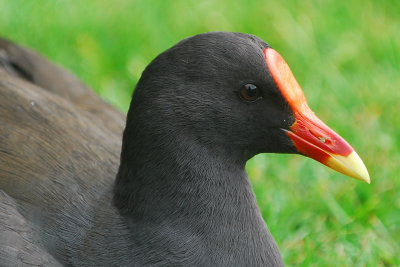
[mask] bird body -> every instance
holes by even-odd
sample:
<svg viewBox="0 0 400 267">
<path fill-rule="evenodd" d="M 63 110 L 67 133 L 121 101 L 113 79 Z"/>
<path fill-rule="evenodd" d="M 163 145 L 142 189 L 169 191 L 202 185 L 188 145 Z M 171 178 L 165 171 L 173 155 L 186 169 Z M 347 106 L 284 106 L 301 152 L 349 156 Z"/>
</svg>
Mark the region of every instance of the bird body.
<svg viewBox="0 0 400 267">
<path fill-rule="evenodd" d="M 125 117 L 101 100 L 73 76 L 30 51 L 6 41 L 0 41 L 0 115 L 0 204 L 0 261 L 6 266 L 40 265 L 51 266 L 283 266 L 282 260 L 277 247 L 262 218 L 244 167 L 247 160 L 256 154 L 264 152 L 297 153 L 297 148 L 286 133 L 298 119 L 280 92 L 265 61 L 269 45 L 252 35 L 219 32 L 199 35 L 184 40 L 160 55 L 147 67 L 135 89 L 121 145 L 122 127 Z"/>
<path fill-rule="evenodd" d="M 1 113 L 8 115 L 2 117 L 2 165 L 0 185 L 4 197 L 18 199 L 5 210 L 6 215 L 12 209 L 18 211 L 19 216 L 25 220 L 30 241 L 47 252 L 47 258 L 55 257 L 65 265 L 91 266 L 95 263 L 105 266 L 119 265 L 124 266 L 154 266 L 166 264 L 189 266 L 224 266 L 250 263 L 252 259 L 257 260 L 259 266 L 265 266 L 269 255 L 277 258 L 278 251 L 259 213 L 244 167 L 217 161 L 215 156 L 210 166 L 192 167 L 190 163 L 200 164 L 207 162 L 208 154 L 178 153 L 188 162 L 183 162 L 181 157 L 173 160 L 177 163 L 172 169 L 168 161 L 168 171 L 158 162 L 166 162 L 165 157 L 171 157 L 173 153 L 159 154 L 147 154 L 148 158 L 141 157 L 142 161 L 154 163 L 154 166 L 147 164 L 143 172 L 147 177 L 149 170 L 155 170 L 157 177 L 163 176 L 163 183 L 151 185 L 157 195 L 163 193 L 159 198 L 149 198 L 149 210 L 142 211 L 141 221 L 121 215 L 112 203 L 114 179 L 117 173 L 120 143 L 110 139 L 108 131 L 80 113 L 72 103 L 24 81 L 1 77 L 0 94 L 6 97 L 2 99 Z M 19 243 L 15 240 L 24 237 L 12 235 L 2 239 L 8 246 Z M 187 175 L 197 177 L 197 183 L 190 183 L 185 179 Z M 246 255 L 237 255 L 241 247 L 246 247 L 250 252 Z M 219 180 L 211 180 L 200 172 L 209 172 Z M 259 246 L 264 239 L 273 245 Z M 175 217 L 171 210 L 179 211 L 181 216 Z M 229 172 L 225 171 L 227 167 L 232 168 Z M 270 250 L 260 251 L 262 247 Z M 143 192 L 151 197 L 152 193 Z M 195 156 L 192 160 L 186 156 Z"/>
</svg>

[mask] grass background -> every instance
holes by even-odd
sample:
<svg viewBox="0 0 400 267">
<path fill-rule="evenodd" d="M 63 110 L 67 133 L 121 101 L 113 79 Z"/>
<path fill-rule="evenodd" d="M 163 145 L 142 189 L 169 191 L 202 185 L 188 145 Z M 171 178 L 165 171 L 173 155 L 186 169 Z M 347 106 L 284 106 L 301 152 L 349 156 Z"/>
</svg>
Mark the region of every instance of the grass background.
<svg viewBox="0 0 400 267">
<path fill-rule="evenodd" d="M 264 39 L 285 57 L 306 94 L 310 105 L 320 118 L 348 140 L 359 153 L 369 169 L 372 180 L 371 185 L 347 178 L 309 159 L 291 155 L 260 155 L 251 160 L 247 166 L 263 215 L 281 250 L 287 266 L 400 266 L 400 62 L 400 0 L 346 0 L 292 0 L 272 1 L 250 0 L 231 1 L 159 0 L 116 0 L 112 1 L 96 0 L 75 1 L 57 0 L 0 0 L 0 34 L 35 49 L 75 73 L 104 98 L 125 112 L 129 104 L 131 92 L 143 69 L 155 56 L 185 37 L 203 32 L 220 30 L 252 33 Z"/>
</svg>

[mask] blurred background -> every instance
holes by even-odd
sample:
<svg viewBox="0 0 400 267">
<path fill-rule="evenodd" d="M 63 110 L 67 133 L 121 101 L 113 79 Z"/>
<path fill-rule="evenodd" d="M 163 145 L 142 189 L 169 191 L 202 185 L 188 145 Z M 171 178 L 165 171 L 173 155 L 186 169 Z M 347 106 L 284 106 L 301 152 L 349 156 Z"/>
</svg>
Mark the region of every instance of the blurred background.
<svg viewBox="0 0 400 267">
<path fill-rule="evenodd" d="M 259 155 L 248 162 L 247 167 L 262 213 L 282 252 L 287 266 L 400 266 L 400 19 L 400 0 L 346 0 L 292 0 L 272 1 L 250 0 L 231 1 L 161 0 L 96 0 L 76 1 L 54 0 L 29 1 L 23 0 L 0 0 L 0 35 L 37 50 L 48 58 L 72 71 L 106 100 L 125 113 L 128 107 L 133 88 L 145 66 L 157 55 L 182 39 L 195 34 L 210 31 L 231 31 L 255 34 L 279 51 L 289 64 L 306 95 L 310 105 L 317 115 L 351 143 L 364 161 L 372 178 L 371 185 L 345 177 L 310 159 L 292 155 Z"/>
</svg>

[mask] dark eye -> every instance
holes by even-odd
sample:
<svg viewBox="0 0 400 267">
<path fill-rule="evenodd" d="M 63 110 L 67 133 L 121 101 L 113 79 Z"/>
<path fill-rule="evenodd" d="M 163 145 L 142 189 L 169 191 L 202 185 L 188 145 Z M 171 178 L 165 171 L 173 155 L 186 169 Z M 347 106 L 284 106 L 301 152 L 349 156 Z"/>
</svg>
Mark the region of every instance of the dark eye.
<svg viewBox="0 0 400 267">
<path fill-rule="evenodd" d="M 260 92 L 260 90 L 256 85 L 252 84 L 245 84 L 247 85 L 243 85 L 240 90 L 240 97 L 244 100 L 250 102 L 252 102 L 260 98 L 261 97 Z"/>
</svg>

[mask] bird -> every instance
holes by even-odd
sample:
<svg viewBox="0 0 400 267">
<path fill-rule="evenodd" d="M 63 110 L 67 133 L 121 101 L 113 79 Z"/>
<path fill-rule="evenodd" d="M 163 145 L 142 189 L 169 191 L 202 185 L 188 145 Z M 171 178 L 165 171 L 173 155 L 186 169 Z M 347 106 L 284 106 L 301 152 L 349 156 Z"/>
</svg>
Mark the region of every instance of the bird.
<svg viewBox="0 0 400 267">
<path fill-rule="evenodd" d="M 246 161 L 260 153 L 283 153 L 304 155 L 348 176 L 370 183 L 368 171 L 359 156 L 347 142 L 319 119 L 310 109 L 303 92 L 283 57 L 267 43 L 254 35 L 229 32 L 209 32 L 188 37 L 160 54 L 146 67 L 135 87 L 127 117 L 102 100 L 72 74 L 32 51 L 4 39 L 0 41 L 0 194 L 0 262 L 8 266 L 284 266 L 281 254 L 258 208 L 253 190 L 245 170 Z"/>
</svg>

